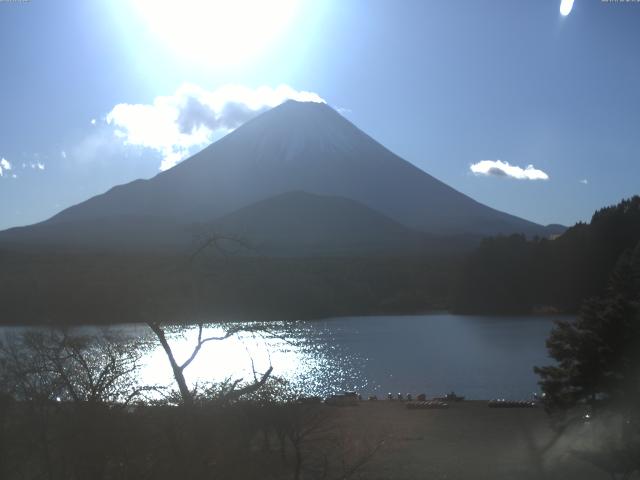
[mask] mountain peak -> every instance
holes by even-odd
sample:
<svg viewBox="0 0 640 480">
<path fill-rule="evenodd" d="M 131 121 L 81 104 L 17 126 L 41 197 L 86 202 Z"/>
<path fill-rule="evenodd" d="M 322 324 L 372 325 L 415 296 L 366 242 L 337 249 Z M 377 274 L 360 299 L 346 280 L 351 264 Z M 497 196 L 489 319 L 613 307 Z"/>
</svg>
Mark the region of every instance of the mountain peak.
<svg viewBox="0 0 640 480">
<path fill-rule="evenodd" d="M 343 118 L 338 112 L 326 103 L 322 102 L 306 101 L 301 101 L 290 99 L 256 117 L 256 120 L 265 118 L 272 122 L 274 117 L 279 117 L 286 116 L 289 120 L 293 120 L 294 115 L 296 121 L 307 121 L 314 118 L 324 117 L 326 121 L 330 118 Z"/>
<path fill-rule="evenodd" d="M 234 131 L 226 137 L 228 142 L 233 143 L 252 144 L 255 149 L 255 155 L 262 156 L 261 152 L 265 149 L 274 148 L 279 152 L 279 159 L 289 159 L 301 155 L 303 151 L 314 150 L 324 152 L 350 152 L 355 148 L 367 143 L 376 143 L 365 134 L 326 103 L 289 100 L 259 115 Z"/>
<path fill-rule="evenodd" d="M 304 101 L 292 99 L 286 99 L 281 105 L 300 106 L 309 105 L 314 106 L 325 107 L 329 105 L 325 102 L 313 101 Z M 274 107 L 277 108 L 279 107 Z"/>
</svg>

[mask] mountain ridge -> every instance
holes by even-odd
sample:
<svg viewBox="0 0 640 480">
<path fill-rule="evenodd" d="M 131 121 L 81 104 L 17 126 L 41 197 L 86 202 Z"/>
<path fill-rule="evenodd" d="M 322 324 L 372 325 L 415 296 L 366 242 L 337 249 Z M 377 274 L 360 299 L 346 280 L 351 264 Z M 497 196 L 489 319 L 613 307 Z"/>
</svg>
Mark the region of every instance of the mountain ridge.
<svg viewBox="0 0 640 480">
<path fill-rule="evenodd" d="M 548 228 L 486 206 L 457 191 L 390 151 L 325 104 L 289 101 L 257 116 L 235 130 L 174 167 L 147 180 L 140 179 L 118 186 L 62 211 L 36 226 L 24 227 L 20 235 L 27 236 L 31 228 L 72 222 L 82 231 L 81 222 L 106 220 L 118 231 L 117 218 L 151 218 L 186 228 L 195 223 L 209 223 L 244 208 L 288 192 L 301 191 L 314 195 L 345 198 L 356 202 L 410 229 L 433 235 L 488 235 L 518 233 L 547 236 Z M 0 237 L 7 237 L 6 230 Z"/>
</svg>

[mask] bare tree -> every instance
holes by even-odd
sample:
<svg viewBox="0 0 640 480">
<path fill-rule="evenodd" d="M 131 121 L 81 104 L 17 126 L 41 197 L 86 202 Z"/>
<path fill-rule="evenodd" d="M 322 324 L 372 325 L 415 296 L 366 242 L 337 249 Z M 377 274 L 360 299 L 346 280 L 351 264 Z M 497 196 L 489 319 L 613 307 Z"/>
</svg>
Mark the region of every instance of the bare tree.
<svg viewBox="0 0 640 480">
<path fill-rule="evenodd" d="M 147 388 L 136 383 L 135 375 L 140 365 L 141 354 L 139 342 L 120 338 L 109 334 L 91 336 L 85 335 L 71 335 L 64 331 L 52 330 L 47 332 L 34 331 L 11 337 L 0 343 L 0 364 L 2 368 L 3 382 L 13 386 L 13 395 L 19 400 L 69 400 L 75 402 L 106 403 L 129 403 Z"/>
<path fill-rule="evenodd" d="M 204 345 L 209 342 L 225 340 L 241 332 L 254 332 L 258 330 L 258 327 L 249 327 L 243 324 L 237 324 L 229 326 L 224 335 L 203 337 L 204 323 L 197 323 L 198 334 L 192 351 L 188 358 L 181 363 L 178 362 L 169 342 L 164 328 L 158 323 L 148 322 L 147 324 L 155 334 L 163 349 L 171 366 L 172 372 L 180 393 L 182 404 L 186 406 L 192 406 L 194 402 L 194 391 L 189 388 L 185 376 L 185 369 L 194 361 Z M 237 398 L 243 395 L 252 393 L 260 388 L 265 384 L 272 372 L 273 368 L 271 365 L 267 371 L 263 373 L 259 379 L 254 376 L 254 382 L 237 389 L 242 380 L 241 379 L 234 381 L 231 388 L 223 395 L 227 399 Z"/>
<path fill-rule="evenodd" d="M 342 426 L 343 421 L 337 409 L 321 404 L 308 404 L 294 401 L 276 405 L 273 417 L 274 428 L 280 441 L 281 457 L 286 464 L 290 465 L 293 479 L 309 478 L 319 480 L 345 480 L 362 474 L 364 469 L 376 456 L 384 444 L 384 436 L 379 434 L 375 435 L 368 431 L 357 431 Z M 285 453 L 288 449 L 292 454 L 289 459 Z"/>
<path fill-rule="evenodd" d="M 9 461 L 13 474 L 8 478 L 104 478 L 104 474 L 110 463 L 124 451 L 116 422 L 124 418 L 125 410 L 114 406 L 127 404 L 139 396 L 145 388 L 137 384 L 136 373 L 141 355 L 137 342 L 103 333 L 90 336 L 73 335 L 61 330 L 32 331 L 19 335 L 5 336 L 0 343 L 0 384 L 4 390 L 0 395 L 16 401 L 0 404 L 4 411 L 8 404 L 11 423 L 11 442 L 4 445 L 11 449 L 10 455 L 6 455 L 6 448 L 0 448 L 0 456 Z M 8 467 L 0 465 L 0 476 L 6 473 Z"/>
<path fill-rule="evenodd" d="M 196 326 L 198 330 L 197 338 L 190 355 L 182 362 L 178 361 L 168 340 L 165 328 L 158 321 L 148 321 L 147 324 L 154 333 L 163 349 L 171 366 L 172 373 L 178 388 L 183 406 L 191 406 L 194 402 L 194 391 L 189 388 L 185 375 L 185 370 L 196 358 L 205 344 L 214 341 L 222 341 L 242 332 L 250 332 L 265 331 L 264 327 L 254 325 L 248 326 L 244 324 L 224 324 L 225 334 L 218 336 L 204 336 L 204 324 L 200 322 Z M 188 259 L 189 266 L 194 267 L 198 258 L 211 251 L 226 258 L 230 254 L 235 254 L 241 249 L 247 249 L 252 248 L 242 238 L 205 232 L 198 235 L 195 241 L 198 245 Z M 229 400 L 254 392 L 265 384 L 274 369 L 270 366 L 258 379 L 254 370 L 254 379 L 252 383 L 238 388 L 242 380 L 240 379 L 233 381 L 230 388 L 224 393 L 224 399 Z M 198 304 L 203 294 L 195 285 L 193 291 L 196 296 L 193 301 Z"/>
</svg>

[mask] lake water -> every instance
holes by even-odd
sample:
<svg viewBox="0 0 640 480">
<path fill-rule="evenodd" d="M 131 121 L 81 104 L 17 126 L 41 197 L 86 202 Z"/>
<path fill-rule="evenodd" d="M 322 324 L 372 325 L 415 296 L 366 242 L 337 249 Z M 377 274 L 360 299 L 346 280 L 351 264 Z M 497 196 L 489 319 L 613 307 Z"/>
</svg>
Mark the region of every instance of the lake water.
<svg viewBox="0 0 640 480">
<path fill-rule="evenodd" d="M 518 317 L 461 316 L 445 314 L 433 314 L 418 316 L 345 317 L 312 322 L 269 322 L 269 334 L 241 333 L 222 341 L 215 341 L 205 344 L 195 361 L 184 372 L 190 384 L 239 378 L 253 379 L 252 366 L 259 373 L 273 365 L 273 374 L 286 378 L 306 394 L 325 395 L 342 390 L 356 390 L 364 395 L 386 396 L 386 392 L 425 393 L 429 396 L 441 395 L 452 390 L 471 399 L 486 399 L 500 397 L 516 399 L 530 398 L 538 389 L 532 366 L 552 363 L 545 349 L 545 342 L 555 318 L 534 316 Z M 160 346 L 156 344 L 145 356 L 140 378 L 147 384 L 172 385 L 168 361 Z M 170 334 L 170 342 L 178 361 L 186 359 L 192 350 L 198 330 L 192 326 L 181 333 Z M 124 325 L 109 328 L 132 337 L 141 336 L 154 340 L 152 332 L 145 325 Z M 215 325 L 205 328 L 205 335 L 218 335 L 223 332 Z M 89 333 L 93 327 L 82 327 L 83 333 Z"/>
</svg>

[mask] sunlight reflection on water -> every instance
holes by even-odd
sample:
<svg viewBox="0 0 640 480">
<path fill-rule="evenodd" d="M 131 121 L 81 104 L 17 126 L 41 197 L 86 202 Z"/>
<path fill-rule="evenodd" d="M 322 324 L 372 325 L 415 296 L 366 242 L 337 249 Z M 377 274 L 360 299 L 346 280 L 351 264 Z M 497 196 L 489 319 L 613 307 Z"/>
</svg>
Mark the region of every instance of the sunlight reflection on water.
<svg viewBox="0 0 640 480">
<path fill-rule="evenodd" d="M 273 375 L 286 379 L 297 390 L 309 395 L 325 395 L 347 389 L 365 390 L 369 387 L 361 372 L 365 360 L 350 352 L 342 345 L 336 343 L 331 331 L 312 324 L 302 322 L 291 324 L 271 322 L 268 332 L 242 332 L 223 340 L 215 340 L 205 344 L 195 359 L 185 370 L 185 376 L 192 385 L 240 379 L 251 382 L 254 377 L 254 368 L 258 376 L 273 365 Z M 140 378 L 145 385 L 171 385 L 172 381 L 170 366 L 165 353 L 159 345 L 155 345 L 145 355 Z M 197 342 L 198 327 L 192 326 L 168 333 L 169 342 L 179 365 L 188 358 Z M 208 325 L 203 330 L 203 338 L 224 336 L 225 330 L 218 325 Z M 132 327 L 139 335 L 142 327 Z M 253 324 L 243 324 L 249 330 Z"/>
<path fill-rule="evenodd" d="M 240 324 L 248 327 L 259 325 L 268 326 L 268 333 L 240 333 L 224 340 L 206 343 L 194 361 L 185 370 L 185 377 L 191 386 L 204 386 L 229 380 L 253 381 L 253 367 L 258 376 L 273 365 L 273 375 L 285 379 L 296 391 L 309 395 L 325 396 L 343 390 L 356 390 L 364 395 L 373 394 L 384 396 L 388 392 L 419 393 L 424 392 L 431 396 L 441 395 L 452 390 L 471 399 L 486 399 L 500 397 L 519 399 L 529 398 L 538 388 L 533 366 L 551 364 L 545 346 L 545 341 L 553 324 L 553 317 L 521 317 L 461 316 L 446 314 L 416 316 L 343 317 L 312 322 L 274 322 Z M 149 327 L 143 324 L 111 326 L 105 329 L 82 327 L 73 329 L 86 336 L 103 330 L 134 339 L 145 339 L 149 346 L 145 351 L 139 380 L 143 384 L 175 388 L 168 359 Z M 196 344 L 198 330 L 196 326 L 167 330 L 167 336 L 178 363 L 185 362 Z M 205 327 L 204 336 L 220 336 L 224 333 L 219 325 L 212 324 Z M 21 330 L 5 328 L 1 331 Z"/>
</svg>

